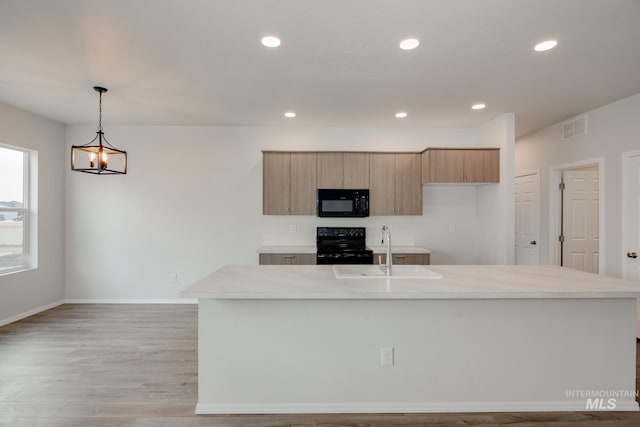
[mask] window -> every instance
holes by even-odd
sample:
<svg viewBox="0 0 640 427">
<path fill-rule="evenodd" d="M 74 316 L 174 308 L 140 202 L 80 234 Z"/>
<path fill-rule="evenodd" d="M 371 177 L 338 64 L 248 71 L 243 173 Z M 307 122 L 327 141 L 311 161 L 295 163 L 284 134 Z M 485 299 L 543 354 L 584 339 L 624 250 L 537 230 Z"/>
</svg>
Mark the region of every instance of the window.
<svg viewBox="0 0 640 427">
<path fill-rule="evenodd" d="M 29 246 L 29 185 L 28 178 L 29 152 L 27 151 L 0 145 L 0 274 L 26 269 L 30 267 Z"/>
</svg>

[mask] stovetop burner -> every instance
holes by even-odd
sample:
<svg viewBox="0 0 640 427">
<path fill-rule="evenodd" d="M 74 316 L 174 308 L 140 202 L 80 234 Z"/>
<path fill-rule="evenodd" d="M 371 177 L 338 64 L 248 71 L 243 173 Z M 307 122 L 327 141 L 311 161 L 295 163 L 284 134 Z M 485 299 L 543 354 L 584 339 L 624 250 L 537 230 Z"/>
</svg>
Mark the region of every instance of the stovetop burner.
<svg viewBox="0 0 640 427">
<path fill-rule="evenodd" d="M 366 248 L 366 229 L 363 227 L 317 227 L 317 264 L 373 264 L 373 251 Z"/>
</svg>

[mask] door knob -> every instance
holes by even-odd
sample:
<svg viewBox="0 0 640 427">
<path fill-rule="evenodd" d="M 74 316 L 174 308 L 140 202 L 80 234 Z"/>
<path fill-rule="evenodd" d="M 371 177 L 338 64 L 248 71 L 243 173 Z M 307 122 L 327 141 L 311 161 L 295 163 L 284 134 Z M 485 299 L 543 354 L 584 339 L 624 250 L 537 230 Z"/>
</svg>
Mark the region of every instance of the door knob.
<svg viewBox="0 0 640 427">
<path fill-rule="evenodd" d="M 631 258 L 636 259 L 638 256 L 639 255 L 635 252 L 628 252 L 627 255 L 628 258 Z"/>
<path fill-rule="evenodd" d="M 537 245 L 537 242 L 534 240 L 533 240 L 529 242 L 531 243 L 529 244 L 533 245 Z"/>
</svg>

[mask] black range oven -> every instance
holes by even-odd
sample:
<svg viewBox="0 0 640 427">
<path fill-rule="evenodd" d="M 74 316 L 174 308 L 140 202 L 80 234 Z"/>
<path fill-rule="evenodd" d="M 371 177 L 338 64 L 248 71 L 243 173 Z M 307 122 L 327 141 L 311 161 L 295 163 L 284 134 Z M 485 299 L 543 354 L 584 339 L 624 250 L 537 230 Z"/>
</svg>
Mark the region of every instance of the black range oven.
<svg viewBox="0 0 640 427">
<path fill-rule="evenodd" d="M 317 264 L 321 265 L 334 264 L 373 264 L 373 251 L 366 248 L 366 229 L 363 227 L 317 227 Z"/>
</svg>

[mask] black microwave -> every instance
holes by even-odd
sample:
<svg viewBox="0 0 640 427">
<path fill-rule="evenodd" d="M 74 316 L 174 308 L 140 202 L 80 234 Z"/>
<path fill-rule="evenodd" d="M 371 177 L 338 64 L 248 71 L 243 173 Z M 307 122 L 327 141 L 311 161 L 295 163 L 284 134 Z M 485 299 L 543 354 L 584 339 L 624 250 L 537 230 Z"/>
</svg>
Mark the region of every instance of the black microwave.
<svg viewBox="0 0 640 427">
<path fill-rule="evenodd" d="M 317 217 L 369 217 L 369 189 L 317 189 Z"/>
</svg>

